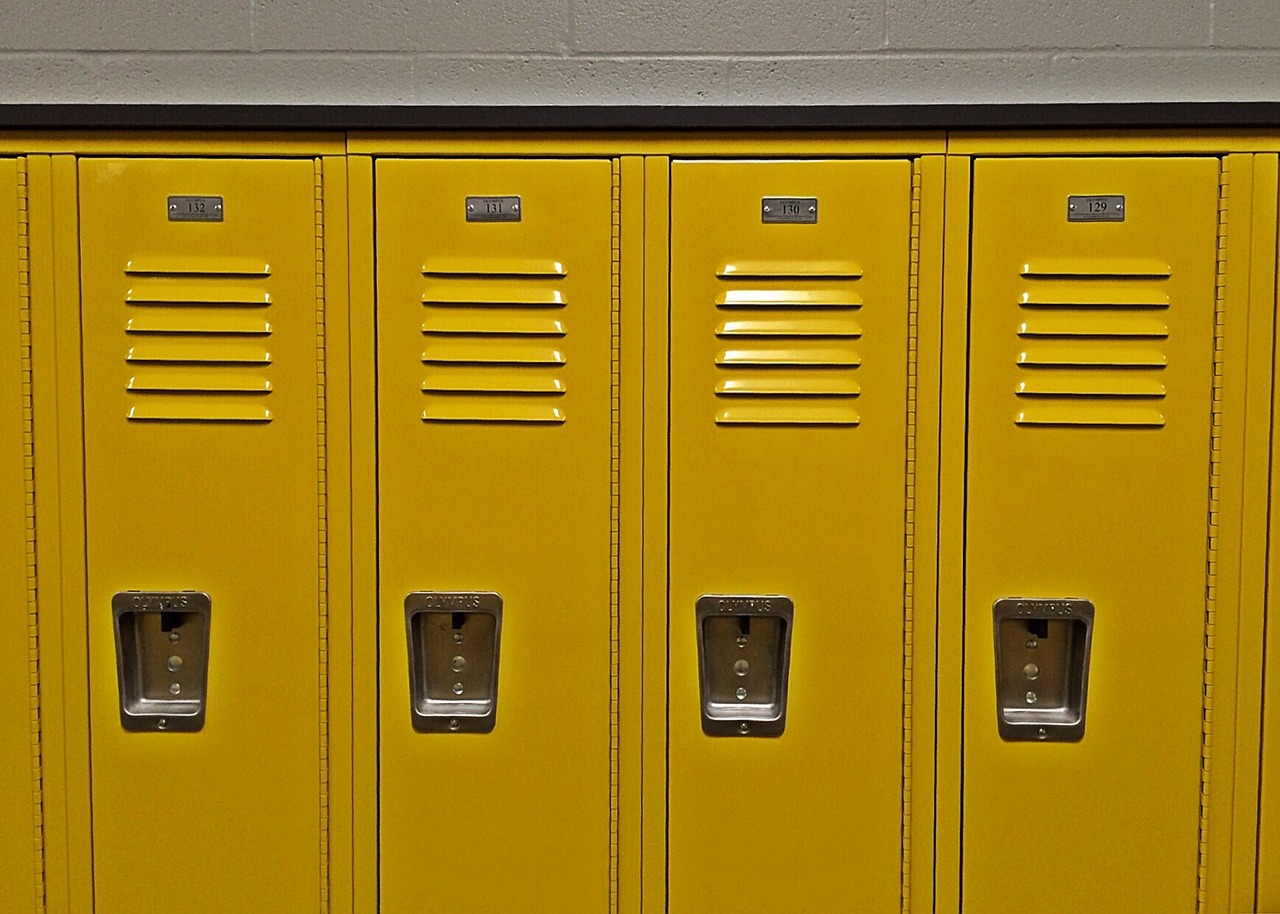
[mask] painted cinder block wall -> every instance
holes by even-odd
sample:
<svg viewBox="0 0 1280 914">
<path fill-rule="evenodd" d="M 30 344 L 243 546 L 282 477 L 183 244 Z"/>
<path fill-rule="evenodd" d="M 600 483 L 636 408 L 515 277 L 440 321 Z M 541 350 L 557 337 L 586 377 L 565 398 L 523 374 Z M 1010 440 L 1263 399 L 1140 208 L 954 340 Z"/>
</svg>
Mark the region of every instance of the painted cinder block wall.
<svg viewBox="0 0 1280 914">
<path fill-rule="evenodd" d="M 1280 4 L 1275 0 L 723 0 L 74 0 L 0 0 L 0 103 L 474 104 L 842 104 L 1109 101 L 1280 101 Z"/>
</svg>

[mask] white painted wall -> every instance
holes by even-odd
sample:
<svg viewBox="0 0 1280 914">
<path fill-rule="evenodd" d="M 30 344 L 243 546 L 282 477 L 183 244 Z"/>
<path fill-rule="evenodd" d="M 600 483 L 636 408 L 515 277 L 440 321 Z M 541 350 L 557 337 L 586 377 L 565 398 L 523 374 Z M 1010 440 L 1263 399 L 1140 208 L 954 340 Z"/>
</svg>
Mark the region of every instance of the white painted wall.
<svg viewBox="0 0 1280 914">
<path fill-rule="evenodd" d="M 1280 0 L 668 0 L 187 0 L 0 0 L 0 102 L 423 104 L 780 104 L 1280 100 Z"/>
</svg>

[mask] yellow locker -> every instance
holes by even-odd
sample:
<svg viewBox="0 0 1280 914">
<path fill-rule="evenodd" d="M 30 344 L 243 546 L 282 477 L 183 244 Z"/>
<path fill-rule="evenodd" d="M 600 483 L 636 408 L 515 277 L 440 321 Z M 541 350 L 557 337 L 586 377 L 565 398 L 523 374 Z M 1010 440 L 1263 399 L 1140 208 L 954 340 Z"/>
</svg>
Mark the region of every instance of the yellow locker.
<svg viewBox="0 0 1280 914">
<path fill-rule="evenodd" d="M 34 509 L 32 427 L 29 285 L 25 272 L 28 249 L 25 161 L 0 159 L 0 327 L 0 487 L 5 507 L 0 514 L 0 579 L 3 583 L 3 607 L 0 611 L 0 810 L 4 810 L 4 826 L 0 828 L 0 909 L 16 911 L 35 911 L 44 868 L 38 843 L 40 812 L 33 769 L 39 758 L 38 684 L 35 652 Z"/>
<path fill-rule="evenodd" d="M 1269 600 L 1266 653 L 1267 661 L 1263 708 L 1264 714 L 1257 856 L 1257 911 L 1280 910 L 1280 852 L 1280 670 L 1280 626 L 1275 622 L 1280 604 L 1274 597 Z M 1275 571 L 1278 566 L 1275 556 L 1277 524 L 1273 518 L 1271 540 L 1272 556 L 1270 560 L 1272 592 L 1275 592 Z M 1275 493 L 1273 489 L 1272 501 L 1274 513 Z"/>
<path fill-rule="evenodd" d="M 671 911 L 899 911 L 904 818 L 903 737 L 904 574 L 909 556 L 906 525 L 909 420 L 908 371 L 913 165 L 907 161 L 676 161 L 671 168 L 669 896 Z"/>
<path fill-rule="evenodd" d="M 321 168 L 314 160 L 84 159 L 80 165 L 82 302 L 95 893 L 99 913 L 144 911 L 317 910 L 324 890 L 327 738 L 323 689 L 326 672 L 326 557 L 325 378 Z"/>
<path fill-rule="evenodd" d="M 607 160 L 380 160 L 376 165 L 380 635 L 380 851 L 382 910 L 405 913 L 426 906 L 483 911 L 604 911 L 609 904 L 617 723 L 611 719 L 611 618 L 617 607 L 611 544 L 616 533 L 611 477 L 615 387 L 611 368 L 617 315 L 613 164 Z"/>
<path fill-rule="evenodd" d="M 1216 159 L 1095 159 L 977 160 L 974 165 L 971 260 L 965 606 L 963 897 L 965 911 L 1190 911 L 1196 906 L 1201 818 L 1202 757 L 1207 771 L 1211 748 L 1202 732 L 1207 594 L 1213 592 L 1209 492 L 1212 453 L 1218 450 L 1215 345 L 1219 164 Z M 1217 746 L 1213 764 L 1230 764 L 1230 747 Z"/>
<path fill-rule="evenodd" d="M 1280 910 L 1280 490 L 1275 465 L 1277 451 L 1274 436 L 1280 433 L 1280 388 L 1272 388 L 1272 460 L 1268 570 L 1268 590 L 1264 650 L 1265 654 L 1262 705 L 1263 717 L 1257 852 L 1256 907 L 1258 911 Z M 1269 265 L 1274 270 L 1276 263 L 1274 258 Z"/>
</svg>

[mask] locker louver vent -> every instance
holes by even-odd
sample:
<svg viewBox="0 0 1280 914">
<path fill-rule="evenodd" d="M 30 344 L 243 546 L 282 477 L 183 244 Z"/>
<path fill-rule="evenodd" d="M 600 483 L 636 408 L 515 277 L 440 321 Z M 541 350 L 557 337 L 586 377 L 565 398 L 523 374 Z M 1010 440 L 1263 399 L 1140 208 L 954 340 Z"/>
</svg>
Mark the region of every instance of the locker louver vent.
<svg viewBox="0 0 1280 914">
<path fill-rule="evenodd" d="M 132 260 L 124 266 L 129 285 L 125 298 L 128 314 L 124 328 L 128 345 L 126 360 L 131 372 L 126 386 L 131 396 L 127 418 L 132 421 L 175 422 L 269 422 L 274 417 L 266 402 L 272 390 L 270 337 L 272 297 L 265 284 L 271 273 L 269 264 L 259 259 L 166 258 Z"/>
<path fill-rule="evenodd" d="M 715 302 L 721 318 L 715 331 L 719 341 L 716 424 L 729 425 L 800 425 L 855 426 L 861 421 L 853 402 L 861 392 L 854 373 L 861 359 L 853 344 L 863 333 L 855 316 L 863 301 L 850 286 L 863 275 L 860 266 L 850 261 L 812 261 L 808 262 L 738 262 L 725 264 L 716 272 L 722 289 Z"/>
<path fill-rule="evenodd" d="M 422 388 L 425 400 L 421 418 L 427 422 L 525 423 L 563 423 L 566 417 L 561 403 L 567 387 L 563 376 L 565 326 L 562 313 L 568 302 L 562 283 L 568 273 L 562 262 L 535 260 L 439 259 L 426 263 L 421 270 L 428 283 L 422 299 L 425 310 L 422 324 L 424 377 Z"/>
<path fill-rule="evenodd" d="M 1049 259 L 1026 263 L 1020 273 L 1027 283 L 1020 300 L 1019 338 L 1016 424 L 1027 426 L 1091 426 L 1162 427 L 1165 422 L 1162 402 L 1167 392 L 1162 377 L 1167 361 L 1168 324 L 1165 315 L 1170 305 L 1167 282 L 1172 270 L 1166 262 L 1141 260 L 1079 262 Z"/>
</svg>

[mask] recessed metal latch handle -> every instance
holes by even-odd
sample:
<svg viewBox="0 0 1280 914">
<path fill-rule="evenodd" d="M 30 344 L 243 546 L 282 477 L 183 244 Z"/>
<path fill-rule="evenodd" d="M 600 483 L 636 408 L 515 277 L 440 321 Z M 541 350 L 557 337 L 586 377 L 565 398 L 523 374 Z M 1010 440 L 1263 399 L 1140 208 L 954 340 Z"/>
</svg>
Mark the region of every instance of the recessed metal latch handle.
<svg viewBox="0 0 1280 914">
<path fill-rule="evenodd" d="M 412 726 L 419 732 L 491 732 L 495 726 L 498 691 L 498 667 L 502 614 L 502 596 L 493 592 L 421 591 L 408 594 L 405 599 Z"/>
<path fill-rule="evenodd" d="M 1001 738 L 1008 741 L 1078 741 L 1084 737 L 1094 606 L 1089 600 L 1078 598 L 1006 598 L 995 601 L 993 609 L 998 727 Z"/>
<path fill-rule="evenodd" d="M 705 734 L 719 736 L 778 736 L 785 730 L 790 650 L 794 607 L 790 597 L 775 595 L 736 595 L 718 594 L 699 597 L 696 609 L 702 727 Z"/>
<path fill-rule="evenodd" d="M 112 602 L 116 648 L 121 724 L 128 731 L 194 732 L 202 729 L 205 719 L 211 603 L 208 593 L 193 591 L 128 591 L 114 594 Z"/>
</svg>

